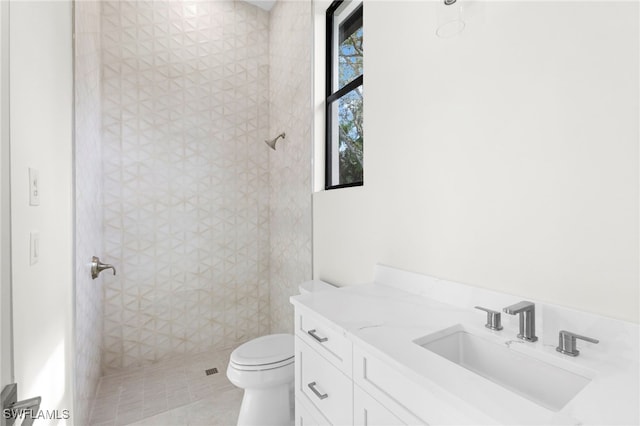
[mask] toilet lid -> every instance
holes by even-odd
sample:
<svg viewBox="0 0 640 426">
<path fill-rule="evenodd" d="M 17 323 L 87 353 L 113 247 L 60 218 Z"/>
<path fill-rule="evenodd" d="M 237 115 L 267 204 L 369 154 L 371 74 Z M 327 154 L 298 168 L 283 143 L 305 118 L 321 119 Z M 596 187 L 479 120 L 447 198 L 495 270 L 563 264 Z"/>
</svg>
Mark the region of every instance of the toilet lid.
<svg viewBox="0 0 640 426">
<path fill-rule="evenodd" d="M 230 360 L 233 364 L 244 366 L 257 366 L 280 363 L 283 361 L 294 358 L 294 339 L 293 335 L 287 334 L 273 334 L 259 337 L 243 344 L 234 350 L 231 355 Z"/>
</svg>

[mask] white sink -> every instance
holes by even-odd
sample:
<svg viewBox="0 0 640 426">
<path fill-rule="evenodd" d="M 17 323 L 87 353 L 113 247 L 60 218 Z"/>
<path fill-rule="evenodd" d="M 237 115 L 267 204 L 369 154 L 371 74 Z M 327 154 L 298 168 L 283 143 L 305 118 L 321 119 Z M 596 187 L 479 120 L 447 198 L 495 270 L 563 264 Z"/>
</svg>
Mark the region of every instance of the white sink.
<svg viewBox="0 0 640 426">
<path fill-rule="evenodd" d="M 591 381 L 591 379 L 513 350 L 508 346 L 518 343 L 495 342 L 471 333 L 460 325 L 452 327 L 420 338 L 413 342 L 424 348 L 544 407 L 554 411 L 559 411 Z"/>
</svg>

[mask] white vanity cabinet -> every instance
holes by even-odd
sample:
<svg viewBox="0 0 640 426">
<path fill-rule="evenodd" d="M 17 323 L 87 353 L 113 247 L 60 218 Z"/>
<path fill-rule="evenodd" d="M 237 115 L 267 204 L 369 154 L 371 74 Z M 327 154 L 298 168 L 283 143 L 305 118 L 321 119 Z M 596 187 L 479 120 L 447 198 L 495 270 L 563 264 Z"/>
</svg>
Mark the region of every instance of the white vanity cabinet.
<svg viewBox="0 0 640 426">
<path fill-rule="evenodd" d="M 295 313 L 295 333 L 298 338 L 323 357 L 331 364 L 346 375 L 350 377 L 352 372 L 352 345 L 350 340 L 344 335 L 344 331 L 336 327 L 320 316 L 307 310 L 297 309 Z"/>
<path fill-rule="evenodd" d="M 296 369 L 295 376 L 296 426 L 313 425 L 421 425 L 426 423 L 397 402 L 394 398 L 417 400 L 403 390 L 391 389 L 394 394 L 390 394 L 378 387 L 378 381 L 388 374 L 383 365 L 369 358 L 366 353 L 354 346 L 341 330 L 315 313 L 302 309 L 295 309 L 295 343 Z M 373 370 L 366 365 L 374 366 Z"/>
<path fill-rule="evenodd" d="M 321 413 L 312 405 L 307 401 L 296 396 L 295 407 L 295 426 L 329 426 L 329 424 Z"/>
<path fill-rule="evenodd" d="M 351 376 L 352 362 L 351 342 L 346 338 L 341 331 L 319 317 L 308 312 L 302 312 L 296 309 L 295 330 L 295 367 L 296 425 L 309 425 L 313 424 L 324 425 L 348 425 L 353 423 L 353 384 Z"/>
<path fill-rule="evenodd" d="M 382 404 L 357 385 L 354 385 L 354 425 L 361 426 L 395 426 L 408 424 L 401 420 Z"/>
<path fill-rule="evenodd" d="M 373 283 L 291 296 L 295 308 L 296 360 L 296 424 L 301 425 L 380 425 L 493 424 L 497 425 L 532 424 L 574 425 L 579 424 L 640 425 L 637 402 L 640 398 L 638 380 L 640 349 L 638 325 L 533 300 L 525 303 L 527 307 L 535 306 L 538 325 L 537 342 L 526 342 L 515 337 L 521 332 L 519 319 L 507 317 L 502 330 L 491 330 L 484 326 L 485 318 L 474 307 L 487 306 L 497 309 L 515 304 L 519 297 L 377 265 Z M 600 344 L 580 342 L 580 356 L 569 357 L 556 350 L 560 332 L 567 329 L 600 339 Z"/>
<path fill-rule="evenodd" d="M 331 425 L 347 425 L 352 423 L 353 389 L 351 378 L 347 376 L 332 365 L 314 349 L 297 337 L 296 342 L 296 397 L 315 407 Z"/>
<path fill-rule="evenodd" d="M 377 424 L 426 425 L 436 411 L 435 407 L 442 405 L 428 396 L 428 391 L 395 369 L 363 349 L 356 346 L 353 352 L 353 378 L 355 386 L 361 389 L 369 395 L 397 419 L 398 423 L 381 423 L 370 420 L 368 424 Z M 382 416 L 379 410 L 371 408 L 371 413 Z"/>
</svg>

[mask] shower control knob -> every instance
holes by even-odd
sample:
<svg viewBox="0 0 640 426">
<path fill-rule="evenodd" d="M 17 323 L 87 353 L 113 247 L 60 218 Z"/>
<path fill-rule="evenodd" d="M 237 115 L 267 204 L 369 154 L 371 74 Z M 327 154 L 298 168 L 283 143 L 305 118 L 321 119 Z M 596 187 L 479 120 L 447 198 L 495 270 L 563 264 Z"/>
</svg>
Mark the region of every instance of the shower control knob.
<svg viewBox="0 0 640 426">
<path fill-rule="evenodd" d="M 97 256 L 93 256 L 92 258 L 91 267 L 91 273 L 92 279 L 96 279 L 99 275 L 101 271 L 108 269 L 112 269 L 113 273 L 113 275 L 116 275 L 116 270 L 114 266 L 110 264 L 106 264 L 101 262 L 99 258 Z"/>
</svg>

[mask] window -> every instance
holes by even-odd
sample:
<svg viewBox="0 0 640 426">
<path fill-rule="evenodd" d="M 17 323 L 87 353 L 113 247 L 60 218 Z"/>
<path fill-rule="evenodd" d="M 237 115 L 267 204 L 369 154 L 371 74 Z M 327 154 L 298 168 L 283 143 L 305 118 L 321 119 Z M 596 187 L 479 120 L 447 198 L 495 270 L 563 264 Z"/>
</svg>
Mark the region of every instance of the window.
<svg viewBox="0 0 640 426">
<path fill-rule="evenodd" d="M 361 1 L 334 1 L 327 10 L 326 23 L 327 42 L 326 47 L 326 145 L 325 188 L 330 189 L 359 185 L 363 185 L 363 6 Z"/>
</svg>

